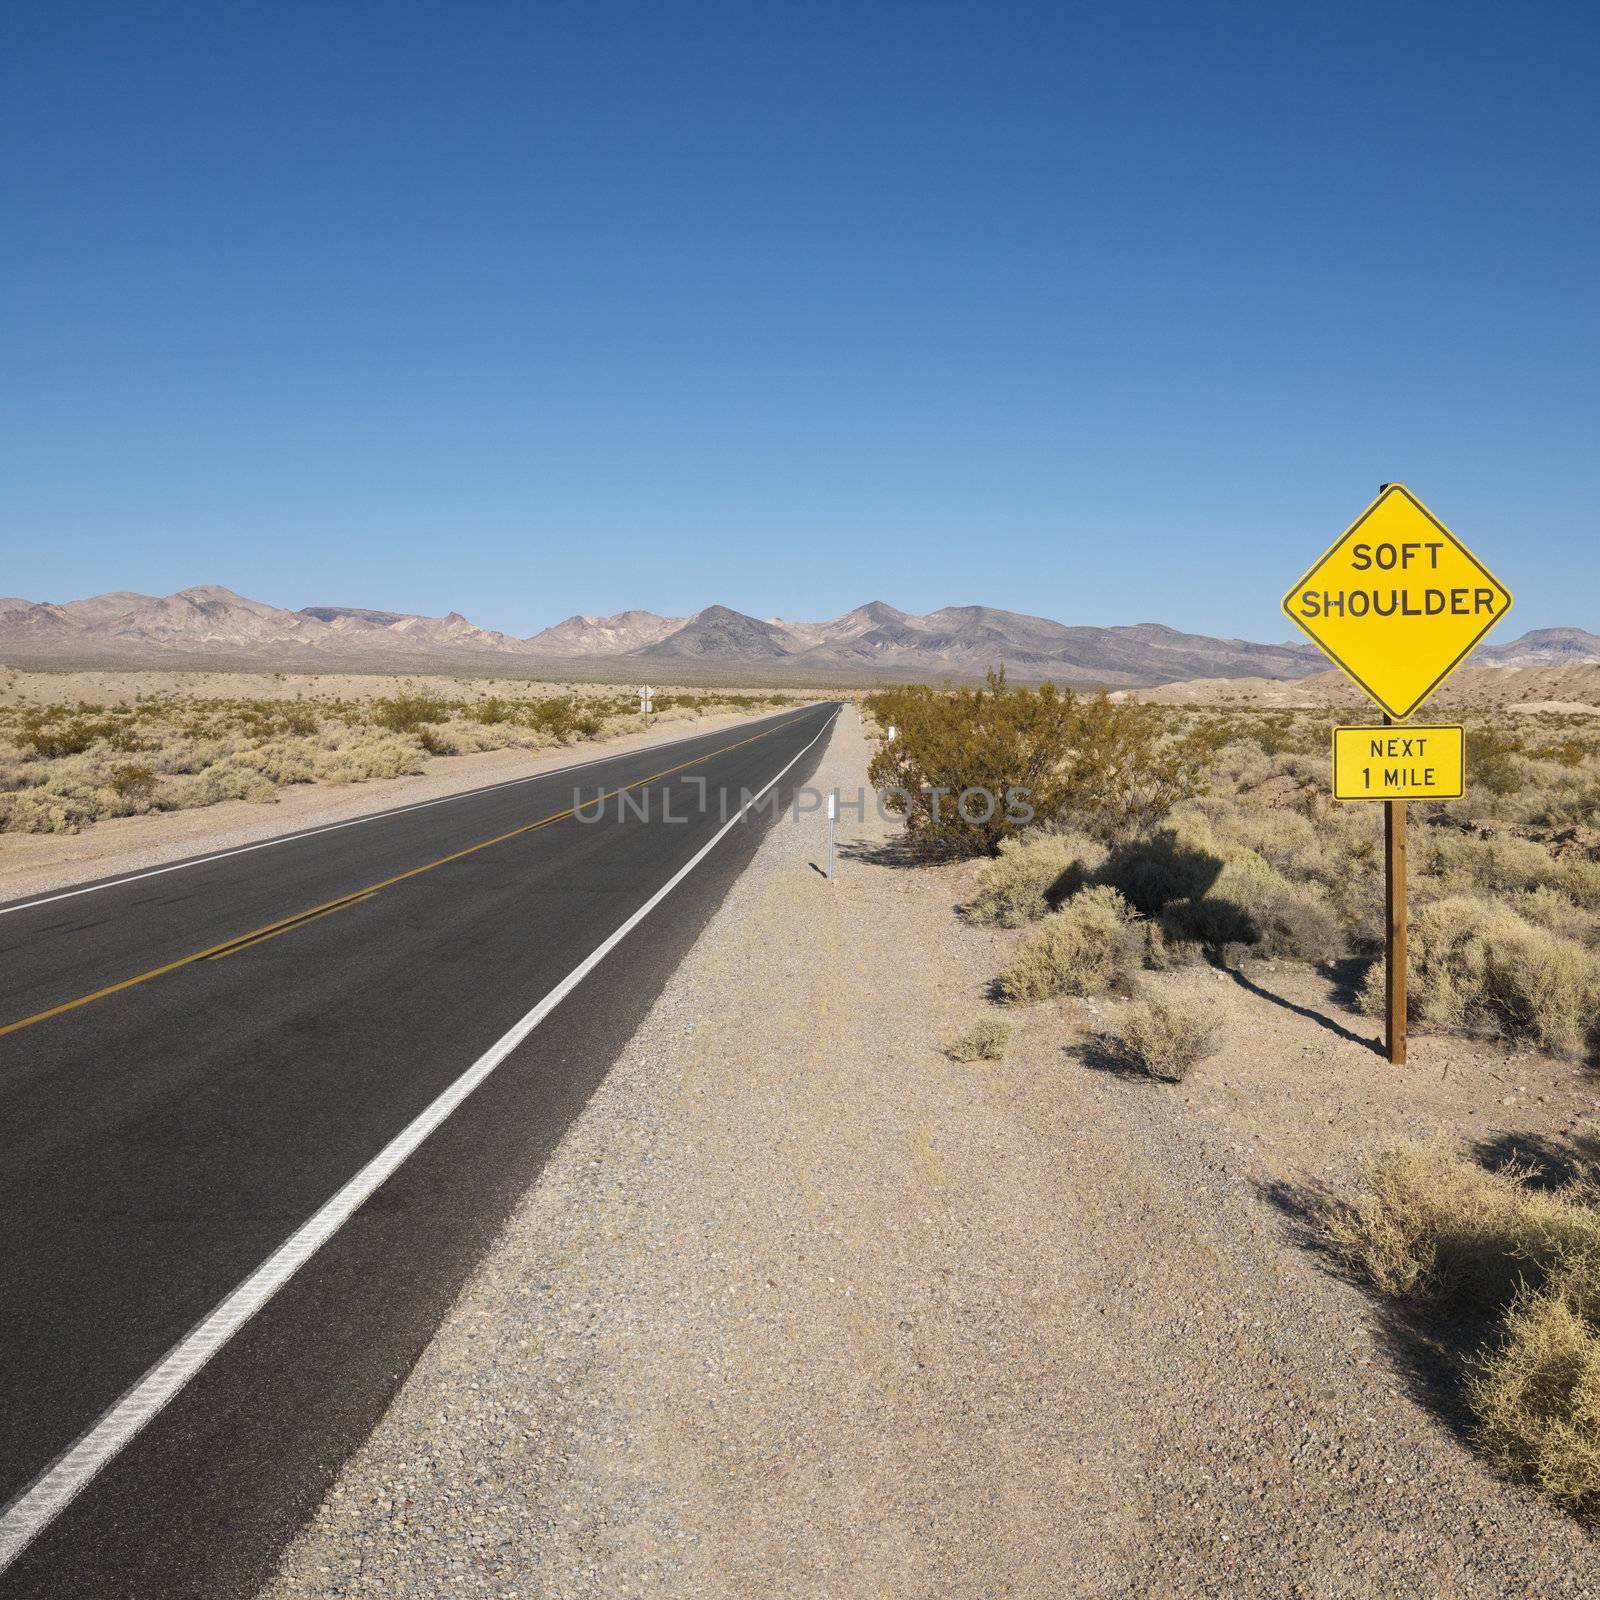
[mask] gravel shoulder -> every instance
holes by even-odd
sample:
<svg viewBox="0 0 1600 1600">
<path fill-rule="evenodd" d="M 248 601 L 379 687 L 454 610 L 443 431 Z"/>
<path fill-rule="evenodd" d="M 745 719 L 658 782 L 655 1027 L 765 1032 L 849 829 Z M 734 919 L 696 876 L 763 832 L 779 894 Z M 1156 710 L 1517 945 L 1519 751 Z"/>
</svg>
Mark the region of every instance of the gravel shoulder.
<svg viewBox="0 0 1600 1600">
<path fill-rule="evenodd" d="M 1345 1182 L 1361 1149 L 1396 1132 L 1490 1144 L 1511 1134 L 1557 1139 L 1595 1127 L 1594 1082 L 1573 1069 L 1458 1041 L 1417 1040 L 1410 1069 L 1389 1069 L 1315 973 L 1260 965 L 1239 976 L 1186 967 L 1158 980 L 1223 1012 L 1232 1045 L 1177 1088 L 1090 1069 L 1076 1049 L 1116 1003 L 1063 1001 L 1025 1010 L 1004 1063 L 957 1065 L 940 1046 L 986 1010 L 985 987 L 1016 937 L 960 921 L 970 867 L 905 871 L 882 846 L 892 830 L 870 814 L 844 819 L 838 881 L 822 879 L 820 817 L 785 818 L 761 849 L 459 1299 L 386 1417 L 287 1556 L 267 1596 L 697 1596 L 1327 1597 L 1585 1595 L 1600 1591 L 1600 1554 L 1582 1527 L 1499 1479 L 1472 1454 L 1399 1329 L 1300 1240 L 1293 1202 L 1312 1185 Z M 854 796 L 864 785 L 867 745 L 848 709 L 813 782 Z"/>
<path fill-rule="evenodd" d="M 691 718 L 664 718 L 648 731 L 531 752 L 510 749 L 428 759 L 420 774 L 345 785 L 297 785 L 277 790 L 271 802 L 228 800 L 206 807 L 97 821 L 77 834 L 0 833 L 0 903 L 259 841 L 283 834 L 411 805 L 752 721 L 739 713 Z"/>
</svg>

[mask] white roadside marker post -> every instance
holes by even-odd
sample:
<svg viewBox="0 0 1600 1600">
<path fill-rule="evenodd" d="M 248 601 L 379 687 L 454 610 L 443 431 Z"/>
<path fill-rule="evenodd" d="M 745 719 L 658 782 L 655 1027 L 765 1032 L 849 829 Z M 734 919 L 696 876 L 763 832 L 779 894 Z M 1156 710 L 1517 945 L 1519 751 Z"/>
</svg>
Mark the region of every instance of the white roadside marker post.
<svg viewBox="0 0 1600 1600">
<path fill-rule="evenodd" d="M 837 793 L 830 793 L 827 798 L 828 844 L 827 851 L 827 877 L 831 882 L 835 876 L 835 858 L 837 803 Z"/>
<path fill-rule="evenodd" d="M 887 742 L 892 744 L 895 738 L 896 732 L 896 725 L 890 724 L 887 729 Z"/>
</svg>

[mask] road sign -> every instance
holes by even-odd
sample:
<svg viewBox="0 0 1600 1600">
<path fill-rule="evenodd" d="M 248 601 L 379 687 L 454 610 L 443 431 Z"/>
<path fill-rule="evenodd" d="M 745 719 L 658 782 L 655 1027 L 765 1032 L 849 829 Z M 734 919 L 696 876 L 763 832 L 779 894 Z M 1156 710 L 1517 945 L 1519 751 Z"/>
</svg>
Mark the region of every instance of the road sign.
<svg viewBox="0 0 1600 1600">
<path fill-rule="evenodd" d="M 1286 614 L 1377 704 L 1397 719 L 1408 717 L 1465 658 L 1513 603 L 1508 590 L 1401 484 L 1387 484 L 1363 514 L 1293 588 L 1281 603 Z"/>
<path fill-rule="evenodd" d="M 1341 726 L 1333 729 L 1333 798 L 1342 801 L 1461 798 L 1464 793 L 1464 730 L 1460 725 Z"/>
</svg>

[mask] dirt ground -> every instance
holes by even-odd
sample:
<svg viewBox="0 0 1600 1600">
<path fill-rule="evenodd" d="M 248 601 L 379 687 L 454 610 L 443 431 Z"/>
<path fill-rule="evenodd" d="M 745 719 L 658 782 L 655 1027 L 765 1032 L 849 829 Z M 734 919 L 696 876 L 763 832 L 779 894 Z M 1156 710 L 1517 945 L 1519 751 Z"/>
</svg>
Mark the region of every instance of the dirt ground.
<svg viewBox="0 0 1600 1600">
<path fill-rule="evenodd" d="M 1582 663 L 1559 667 L 1468 666 L 1453 674 L 1429 702 L 1429 713 L 1449 715 L 1496 709 L 1594 714 L 1600 711 L 1600 664 Z M 1133 698 L 1148 704 L 1239 706 L 1270 708 L 1332 707 L 1370 715 L 1372 705 L 1344 673 L 1331 669 L 1293 680 L 1259 678 L 1199 679 L 1166 684 L 1156 688 L 1117 691 L 1112 698 Z"/>
<path fill-rule="evenodd" d="M 1317 1184 L 1346 1182 L 1363 1147 L 1390 1135 L 1442 1136 L 1491 1156 L 1516 1141 L 1557 1145 L 1595 1130 L 1600 1086 L 1575 1068 L 1463 1041 L 1417 1040 L 1409 1068 L 1389 1068 L 1330 977 L 1297 966 L 1185 967 L 1154 980 L 1217 1008 L 1231 1044 L 1178 1087 L 1087 1066 L 1081 1047 L 1119 1003 L 1063 1000 L 1026 1010 L 1003 1063 L 957 1065 L 940 1046 L 990 1007 L 985 988 L 1016 937 L 959 920 L 973 869 L 906 870 L 883 848 L 890 828 L 847 818 L 838 881 L 824 881 L 816 814 L 777 826 L 458 1302 L 387 1416 L 285 1560 L 268 1596 L 717 1597 L 1329 1597 L 1587 1595 L 1600 1591 L 1600 1553 L 1584 1527 L 1495 1476 L 1470 1449 L 1455 1403 L 1419 1338 L 1333 1271 L 1305 1239 L 1299 1209 Z M 847 711 L 815 781 L 853 796 L 863 784 L 867 745 Z"/>
</svg>

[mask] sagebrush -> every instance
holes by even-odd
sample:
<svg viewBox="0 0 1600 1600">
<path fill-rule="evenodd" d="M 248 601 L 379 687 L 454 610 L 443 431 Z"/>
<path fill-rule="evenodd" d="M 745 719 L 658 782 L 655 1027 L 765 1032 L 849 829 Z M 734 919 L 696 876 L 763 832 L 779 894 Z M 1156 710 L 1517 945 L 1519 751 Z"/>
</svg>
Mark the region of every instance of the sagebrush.
<svg viewBox="0 0 1600 1600">
<path fill-rule="evenodd" d="M 1223 1026 L 1211 1011 L 1193 1002 L 1185 1003 L 1153 995 L 1139 997 L 1127 1008 L 1117 1028 L 1096 1040 L 1093 1047 L 1121 1068 L 1168 1082 L 1181 1082 L 1192 1068 L 1217 1053 L 1223 1042 Z"/>
<path fill-rule="evenodd" d="M 1557 1188 L 1532 1181 L 1537 1174 L 1525 1166 L 1486 1170 L 1437 1147 L 1396 1143 L 1370 1156 L 1361 1190 L 1347 1201 L 1323 1201 L 1317 1217 L 1324 1242 L 1353 1272 L 1384 1295 L 1407 1301 L 1419 1316 L 1442 1314 L 1478 1330 L 1479 1345 L 1458 1369 L 1464 1397 L 1475 1418 L 1477 1441 L 1502 1467 L 1525 1477 L 1550 1500 L 1591 1515 L 1600 1509 L 1600 1186 L 1582 1169 Z"/>
<path fill-rule="evenodd" d="M 946 1045 L 946 1052 L 957 1062 L 996 1061 L 1003 1059 L 1012 1031 L 1010 1022 L 1000 1017 L 983 1017 Z"/>
<path fill-rule="evenodd" d="M 998 856 L 985 862 L 978 871 L 976 891 L 963 909 L 974 921 L 1015 928 L 1040 919 L 1090 883 L 1107 858 L 1106 848 L 1097 841 L 1078 834 L 1033 833 L 1001 840 Z"/>
<path fill-rule="evenodd" d="M 1027 1003 L 1065 995 L 1091 995 L 1127 991 L 1145 958 L 1146 942 L 1140 923 L 1125 900 L 1112 888 L 1102 885 L 1084 890 L 1039 923 L 1018 948 L 1014 959 L 1000 974 L 996 984 L 1001 997 L 1015 1003 Z"/>
<path fill-rule="evenodd" d="M 1480 1032 L 1529 1041 L 1550 1052 L 1577 1056 L 1594 1050 L 1595 1020 L 1600 1011 L 1600 956 L 1583 944 L 1525 918 L 1511 904 L 1470 896 L 1454 896 L 1425 905 L 1410 919 L 1408 1013 L 1425 1028 Z M 1384 1003 L 1382 964 L 1368 971 L 1362 999 L 1368 1012 L 1381 1015 Z"/>
</svg>

